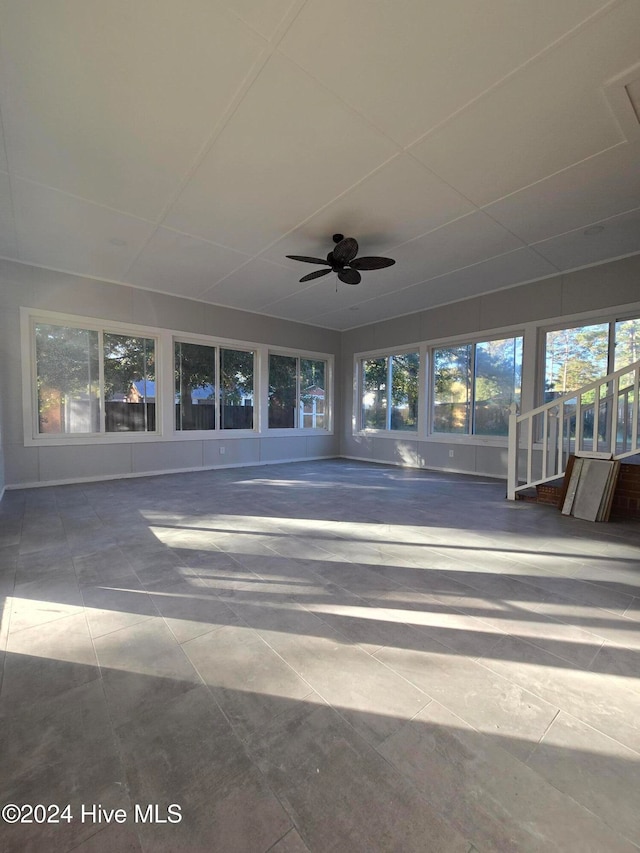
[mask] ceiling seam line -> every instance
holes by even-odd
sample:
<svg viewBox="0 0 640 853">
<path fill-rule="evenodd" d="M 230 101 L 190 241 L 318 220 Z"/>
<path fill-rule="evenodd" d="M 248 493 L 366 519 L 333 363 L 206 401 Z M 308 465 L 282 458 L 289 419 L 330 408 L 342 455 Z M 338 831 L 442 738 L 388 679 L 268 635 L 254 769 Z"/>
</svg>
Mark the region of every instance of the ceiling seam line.
<svg viewBox="0 0 640 853">
<path fill-rule="evenodd" d="M 407 147 L 417 146 L 429 136 L 454 119 L 468 108 L 508 82 L 525 68 L 541 59 L 568 41 L 577 36 L 581 30 L 590 26 L 601 17 L 605 17 L 616 7 L 627 0 L 612 0 L 606 6 L 602 7 L 542 49 L 523 63 L 510 71 L 483 91 L 471 99 L 448 116 L 438 122 L 434 126 L 411 142 Z"/>
</svg>

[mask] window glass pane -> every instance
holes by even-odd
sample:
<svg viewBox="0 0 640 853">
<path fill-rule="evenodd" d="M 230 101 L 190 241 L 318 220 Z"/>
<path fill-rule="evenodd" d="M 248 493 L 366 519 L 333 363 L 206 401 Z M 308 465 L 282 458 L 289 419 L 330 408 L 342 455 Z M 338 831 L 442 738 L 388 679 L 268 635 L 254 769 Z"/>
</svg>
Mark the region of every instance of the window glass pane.
<svg viewBox="0 0 640 853">
<path fill-rule="evenodd" d="M 153 339 L 108 333 L 103 336 L 104 346 L 105 420 L 106 432 L 155 431 L 156 421 L 155 345 Z"/>
<path fill-rule="evenodd" d="M 433 432 L 458 433 L 468 433 L 470 425 L 471 369 L 471 345 L 461 345 L 434 350 L 434 415 Z"/>
<path fill-rule="evenodd" d="M 392 366 L 392 403 L 390 428 L 396 430 L 417 430 L 418 377 L 419 357 L 418 352 L 391 356 Z"/>
<path fill-rule="evenodd" d="M 253 429 L 254 423 L 254 353 L 250 352 L 227 349 L 221 349 L 220 354 L 221 414 L 221 427 L 225 429 Z"/>
<path fill-rule="evenodd" d="M 326 365 L 325 361 L 302 358 L 300 362 L 301 379 L 300 390 L 300 426 L 304 428 L 313 428 L 322 429 L 326 427 L 325 418 L 325 403 Z"/>
<path fill-rule="evenodd" d="M 614 370 L 620 369 L 640 359 L 640 318 L 634 319 L 618 321 L 615 325 L 615 347 Z"/>
<path fill-rule="evenodd" d="M 181 342 L 176 342 L 174 370 L 175 376 L 175 410 L 177 430 L 215 430 L 215 347 L 204 345 Z"/>
<path fill-rule="evenodd" d="M 509 408 L 512 402 L 519 404 L 521 387 L 522 337 L 480 343 L 476 344 L 475 361 L 474 415 L 474 433 L 486 435 L 508 435 Z"/>
<path fill-rule="evenodd" d="M 545 362 L 545 403 L 593 381 L 607 372 L 608 338 L 608 323 L 591 325 L 546 333 Z"/>
<path fill-rule="evenodd" d="M 269 411 L 268 422 L 269 428 L 294 428 L 296 424 L 295 416 L 296 412 L 296 396 L 297 358 L 279 355 L 269 355 Z"/>
<path fill-rule="evenodd" d="M 363 390 L 362 405 L 362 428 L 371 428 L 386 429 L 387 397 L 387 358 L 378 358 L 376 359 L 367 359 L 362 361 Z"/>
<path fill-rule="evenodd" d="M 94 331 L 44 324 L 35 324 L 38 409 L 38 433 L 43 434 L 66 434 L 100 432 L 98 334 Z"/>
</svg>

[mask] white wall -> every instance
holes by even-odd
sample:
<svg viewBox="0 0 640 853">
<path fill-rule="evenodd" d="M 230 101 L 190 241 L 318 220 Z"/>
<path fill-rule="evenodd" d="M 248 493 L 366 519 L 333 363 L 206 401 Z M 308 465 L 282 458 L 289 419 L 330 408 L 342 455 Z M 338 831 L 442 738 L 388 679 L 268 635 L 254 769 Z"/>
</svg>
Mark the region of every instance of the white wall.
<svg viewBox="0 0 640 853">
<path fill-rule="evenodd" d="M 338 455 L 339 440 L 337 434 L 292 435 L 286 438 L 257 435 L 246 438 L 218 437 L 201 440 L 183 440 L 169 436 L 163 439 L 109 444 L 103 443 L 61 446 L 25 446 L 23 423 L 20 323 L 20 307 L 45 310 L 111 321 L 269 345 L 339 355 L 340 333 L 232 309 L 227 309 L 138 289 L 50 271 L 6 261 L 0 261 L 0 396 L 2 403 L 0 434 L 4 444 L 4 478 L 8 487 L 93 478 L 226 465 L 252 464 Z M 223 442 L 225 455 L 218 453 Z"/>
<path fill-rule="evenodd" d="M 411 466 L 506 477 L 506 441 L 476 437 L 448 440 L 440 436 L 424 440 L 404 434 L 394 437 L 354 432 L 354 355 L 424 342 L 429 343 L 464 336 L 474 340 L 492 332 L 525 330 L 522 401 L 522 411 L 536 406 L 535 385 L 537 342 L 540 329 L 567 318 L 567 323 L 592 316 L 613 319 L 617 313 L 640 312 L 640 256 L 636 256 L 458 302 L 383 322 L 371 324 L 343 333 L 341 355 L 342 412 L 340 452 L 343 456 Z"/>
<path fill-rule="evenodd" d="M 539 327 L 567 318 L 613 315 L 619 310 L 640 309 L 640 255 L 375 324 L 341 333 L 135 289 L 0 260 L 0 491 L 3 481 L 10 486 L 188 468 L 260 463 L 339 455 L 411 466 L 505 476 L 507 448 L 478 438 L 451 441 L 353 434 L 353 354 L 463 336 L 477 337 L 496 330 L 525 329 L 525 358 L 530 357 L 523 381 L 523 408 L 528 408 L 534 401 L 532 356 L 536 348 L 532 339 Z M 24 447 L 19 311 L 20 306 L 187 332 L 336 354 L 334 435 L 259 436 L 225 442 L 225 456 L 219 454 L 220 437 L 200 441 L 175 439 L 106 445 Z"/>
</svg>

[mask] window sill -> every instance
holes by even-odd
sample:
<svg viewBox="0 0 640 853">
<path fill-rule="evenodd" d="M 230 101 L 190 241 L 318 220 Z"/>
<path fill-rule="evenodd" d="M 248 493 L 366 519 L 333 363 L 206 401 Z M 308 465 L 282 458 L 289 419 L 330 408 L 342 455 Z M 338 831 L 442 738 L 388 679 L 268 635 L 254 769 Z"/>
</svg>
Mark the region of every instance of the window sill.
<svg viewBox="0 0 640 853">
<path fill-rule="evenodd" d="M 508 441 L 508 436 L 491 436 L 469 435 L 439 433 L 426 435 L 415 432 L 405 431 L 371 430 L 354 431 L 353 437 L 372 438 L 379 438 L 399 440 L 407 440 L 431 443 L 462 444 L 469 445 L 507 447 Z"/>
</svg>

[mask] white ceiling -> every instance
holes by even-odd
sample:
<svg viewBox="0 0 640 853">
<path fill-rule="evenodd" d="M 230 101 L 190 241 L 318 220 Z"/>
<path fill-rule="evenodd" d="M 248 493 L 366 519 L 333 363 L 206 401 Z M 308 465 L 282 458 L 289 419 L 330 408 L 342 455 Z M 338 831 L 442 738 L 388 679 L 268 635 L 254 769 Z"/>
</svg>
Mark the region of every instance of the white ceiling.
<svg viewBox="0 0 640 853">
<path fill-rule="evenodd" d="M 336 329 L 345 329 L 640 251 L 640 124 L 632 102 L 640 112 L 640 0 L 146 0 L 0 0 L 0 255 L 5 258 Z M 360 286 L 337 285 L 333 275 L 300 285 L 299 277 L 318 268 L 285 259 L 287 254 L 327 256 L 334 231 L 357 238 L 361 255 L 386 254 L 397 260 L 392 268 L 364 273 Z"/>
</svg>

